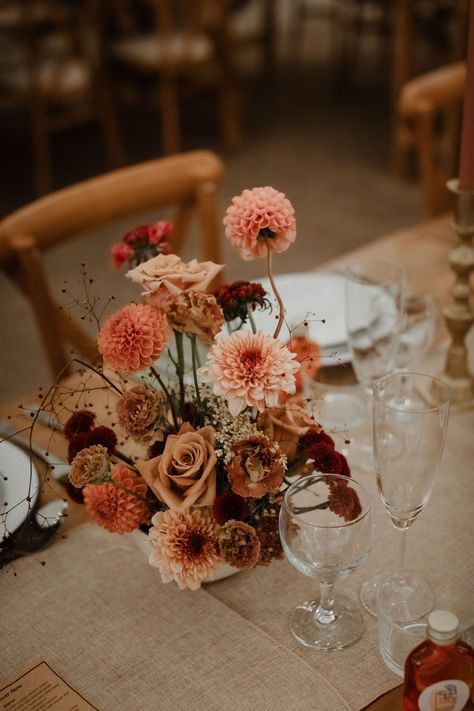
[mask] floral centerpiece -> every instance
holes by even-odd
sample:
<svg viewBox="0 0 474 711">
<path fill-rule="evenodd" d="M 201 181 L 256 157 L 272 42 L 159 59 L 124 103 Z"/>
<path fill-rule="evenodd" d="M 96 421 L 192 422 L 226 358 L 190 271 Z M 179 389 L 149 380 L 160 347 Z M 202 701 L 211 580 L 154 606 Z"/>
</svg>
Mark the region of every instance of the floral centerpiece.
<svg viewBox="0 0 474 711">
<path fill-rule="evenodd" d="M 128 459 L 119 450 L 115 431 L 96 424 L 96 413 L 86 409 L 75 412 L 66 423 L 65 434 L 69 441 L 71 468 L 69 478 L 73 495 L 81 497 L 91 518 L 112 533 L 126 533 L 142 527 L 150 541 L 150 564 L 159 568 L 163 582 L 175 581 L 179 587 L 195 589 L 212 577 L 221 562 L 242 569 L 265 565 L 283 556 L 278 530 L 278 518 L 284 490 L 289 482 L 313 469 L 350 476 L 347 460 L 337 451 L 333 440 L 294 398 L 300 362 L 290 343 L 279 340 L 285 312 L 272 275 L 272 253 L 285 251 L 296 238 L 294 210 L 286 196 L 271 187 L 249 189 L 233 199 L 224 219 L 226 235 L 245 260 L 266 257 L 270 281 L 278 306 L 273 335 L 256 330 L 253 318 L 255 309 L 271 309 L 271 299 L 260 284 L 241 281 L 211 290 L 212 282 L 224 266 L 208 262 L 184 262 L 170 251 L 172 225 L 163 222 L 134 229 L 112 251 L 115 267 L 130 263 L 126 276 L 141 287 L 143 302 L 130 304 L 113 313 L 100 329 L 97 342 L 104 366 L 104 376 L 116 394 L 115 410 L 120 438 L 131 438 L 144 452 L 138 459 Z M 357 506 L 344 486 L 337 486 L 319 507 L 330 507 L 348 520 L 357 514 Z M 310 360 L 315 348 L 298 348 Z M 121 378 L 109 379 L 108 368 L 116 372 Z M 203 363 L 201 343 L 209 350 Z"/>
</svg>

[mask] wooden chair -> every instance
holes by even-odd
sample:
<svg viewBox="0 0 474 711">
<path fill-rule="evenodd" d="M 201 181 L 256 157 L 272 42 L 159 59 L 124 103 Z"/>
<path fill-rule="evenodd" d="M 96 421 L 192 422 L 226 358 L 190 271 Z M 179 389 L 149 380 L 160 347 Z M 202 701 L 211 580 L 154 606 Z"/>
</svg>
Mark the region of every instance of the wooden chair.
<svg viewBox="0 0 474 711">
<path fill-rule="evenodd" d="M 50 140 L 52 133 L 86 121 L 97 120 L 101 125 L 109 167 L 114 168 L 123 163 L 123 151 L 107 75 L 102 58 L 102 41 L 98 30 L 101 10 L 100 0 L 83 0 L 73 3 L 60 0 L 6 0 L 0 19 L 0 93 L 15 108 L 26 108 L 31 115 L 35 162 L 35 181 L 37 195 L 43 195 L 51 189 L 52 171 L 50 149 Z"/>
<path fill-rule="evenodd" d="M 200 258 L 221 263 L 217 193 L 224 171 L 222 162 L 215 154 L 205 151 L 196 151 L 150 161 L 109 173 L 77 184 L 44 197 L 20 209 L 0 222 L 0 265 L 29 300 L 40 334 L 49 364 L 54 375 L 66 371 L 70 360 L 66 343 L 70 344 L 81 354 L 92 360 L 98 357 L 95 344 L 70 317 L 55 304 L 42 261 L 41 255 L 55 246 L 91 230 L 144 210 L 175 207 L 173 239 L 173 252 L 179 253 L 194 213 L 199 223 Z"/>
<path fill-rule="evenodd" d="M 466 77 L 466 62 L 457 62 L 420 76 L 406 83 L 401 92 L 397 108 L 397 143 L 405 151 L 416 150 L 425 216 L 430 218 L 451 208 L 451 196 L 446 187 L 446 181 L 456 175 L 459 143 L 460 118 Z"/>
<path fill-rule="evenodd" d="M 149 108 L 159 108 L 162 118 L 162 139 L 164 154 L 171 154 L 181 150 L 180 109 L 179 103 L 182 85 L 186 80 L 194 86 L 203 82 L 203 78 L 212 75 L 210 80 L 217 90 L 223 139 L 226 145 L 233 149 L 241 143 L 241 133 L 236 84 L 230 61 L 227 21 L 227 1 L 222 0 L 151 0 L 154 26 L 151 31 L 132 34 L 128 30 L 125 36 L 110 43 L 109 50 L 110 61 L 115 65 L 118 87 L 122 86 L 122 94 L 128 100 L 144 102 Z"/>
</svg>

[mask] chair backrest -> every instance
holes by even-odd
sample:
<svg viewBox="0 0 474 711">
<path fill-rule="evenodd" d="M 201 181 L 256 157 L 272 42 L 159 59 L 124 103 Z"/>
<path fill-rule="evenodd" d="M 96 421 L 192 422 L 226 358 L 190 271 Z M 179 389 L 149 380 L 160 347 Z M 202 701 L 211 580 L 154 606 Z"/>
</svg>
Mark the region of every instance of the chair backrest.
<svg viewBox="0 0 474 711">
<path fill-rule="evenodd" d="M 200 258 L 221 263 L 217 192 L 224 173 L 223 164 L 217 155 L 207 151 L 195 151 L 150 161 L 103 175 L 50 194 L 20 209 L 0 222 L 0 265 L 19 287 L 30 301 L 51 369 L 55 375 L 68 368 L 69 358 L 66 344 L 72 344 L 78 352 L 93 360 L 97 355 L 95 344 L 70 317 L 60 310 L 52 297 L 40 253 L 94 229 L 149 209 L 175 208 L 172 250 L 177 253 L 181 251 L 186 233 L 194 214 L 199 223 Z"/>
<path fill-rule="evenodd" d="M 427 217 L 432 217 L 450 208 L 451 197 L 446 188 L 446 181 L 456 175 L 458 154 L 460 118 L 466 78 L 466 62 L 457 62 L 419 76 L 406 83 L 401 92 L 398 104 L 398 114 L 399 130 L 405 143 L 411 143 L 417 153 L 424 208 Z"/>
</svg>

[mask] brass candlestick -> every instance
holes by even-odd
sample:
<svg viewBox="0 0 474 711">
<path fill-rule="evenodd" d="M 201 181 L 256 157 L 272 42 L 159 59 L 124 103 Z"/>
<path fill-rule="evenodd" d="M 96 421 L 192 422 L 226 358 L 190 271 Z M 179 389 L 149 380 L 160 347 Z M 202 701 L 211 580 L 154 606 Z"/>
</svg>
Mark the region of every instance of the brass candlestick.
<svg viewBox="0 0 474 711">
<path fill-rule="evenodd" d="M 467 403 L 474 400 L 474 379 L 469 370 L 466 337 L 474 322 L 474 313 L 471 301 L 470 275 L 474 268 L 474 248 L 472 243 L 474 232 L 474 190 L 461 190 L 457 179 L 453 179 L 447 182 L 448 189 L 456 195 L 456 205 L 454 215 L 453 227 L 459 238 L 459 242 L 450 252 L 448 262 L 456 277 L 452 290 L 453 302 L 442 310 L 451 338 L 451 342 L 447 354 L 444 371 L 441 375 L 442 380 L 450 387 L 454 403 Z"/>
</svg>

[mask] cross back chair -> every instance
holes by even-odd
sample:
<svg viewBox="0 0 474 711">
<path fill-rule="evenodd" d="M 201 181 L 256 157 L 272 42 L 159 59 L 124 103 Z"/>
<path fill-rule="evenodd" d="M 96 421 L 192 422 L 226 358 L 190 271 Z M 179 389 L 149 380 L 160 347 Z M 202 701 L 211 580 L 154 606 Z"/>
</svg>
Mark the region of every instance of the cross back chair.
<svg viewBox="0 0 474 711">
<path fill-rule="evenodd" d="M 15 212 L 0 222 L 0 266 L 25 295 L 31 306 L 50 368 L 55 376 L 70 369 L 69 345 L 91 361 L 98 357 L 95 343 L 70 316 L 60 309 L 53 298 L 41 256 L 53 247 L 94 229 L 148 209 L 175 208 L 172 250 L 179 254 L 194 215 L 199 225 L 200 258 L 221 263 L 217 193 L 224 171 L 222 161 L 214 154 L 207 151 L 196 151 L 149 161 L 116 171 L 82 182 L 39 199 Z"/>
<path fill-rule="evenodd" d="M 224 142 L 230 148 L 236 148 L 241 142 L 241 135 L 236 84 L 230 61 L 227 19 L 227 0 L 143 0 L 139 2 L 128 0 L 131 10 L 143 7 L 148 8 L 151 14 L 151 29 L 133 31 L 129 20 L 123 37 L 109 43 L 108 52 L 111 62 L 116 66 L 118 86 L 122 85 L 122 93 L 128 100 L 139 101 L 144 100 L 147 106 L 160 109 L 162 120 L 162 139 L 164 154 L 171 154 L 181 150 L 180 109 L 179 102 L 183 80 L 194 86 L 204 83 L 204 78 L 210 78 L 218 96 L 220 118 Z M 118 7 L 110 2 L 109 16 L 118 14 Z M 122 0 L 122 18 L 126 7 L 126 0 Z"/>
<path fill-rule="evenodd" d="M 100 0 L 82 0 L 73 4 L 62 0 L 6 0 L 4 10 L 12 9 L 10 15 L 0 16 L 0 90 L 4 98 L 13 106 L 27 109 L 31 118 L 35 163 L 36 194 L 41 195 L 51 190 L 52 176 L 50 140 L 53 133 L 87 121 L 98 121 L 101 126 L 109 168 L 115 168 L 123 163 L 123 154 L 120 134 L 102 54 L 102 41 L 99 21 L 101 13 Z"/>
<path fill-rule="evenodd" d="M 466 62 L 456 62 L 420 76 L 406 83 L 401 92 L 398 104 L 397 123 L 398 143 L 406 150 L 416 150 L 425 217 L 431 218 L 451 208 L 452 197 L 446 188 L 446 181 L 456 175 L 459 143 L 460 118 L 466 78 Z"/>
</svg>

